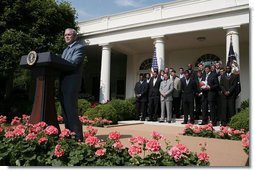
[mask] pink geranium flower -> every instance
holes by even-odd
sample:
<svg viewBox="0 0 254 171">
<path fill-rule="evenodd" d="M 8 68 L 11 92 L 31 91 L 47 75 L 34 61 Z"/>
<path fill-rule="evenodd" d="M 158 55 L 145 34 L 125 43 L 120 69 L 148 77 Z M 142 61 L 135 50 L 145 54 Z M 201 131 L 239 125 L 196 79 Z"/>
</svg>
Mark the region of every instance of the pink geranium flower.
<svg viewBox="0 0 254 171">
<path fill-rule="evenodd" d="M 48 141 L 48 138 L 47 137 L 43 137 L 38 140 L 38 144 L 41 145 L 43 143 Z"/>
<path fill-rule="evenodd" d="M 36 139 L 36 134 L 32 133 L 29 133 L 25 138 L 25 140 L 32 140 Z"/>
<path fill-rule="evenodd" d="M 20 124 L 21 118 L 20 118 L 16 116 L 12 119 L 11 124 L 12 125 L 16 125 Z"/>
<path fill-rule="evenodd" d="M 22 120 L 26 122 L 30 119 L 30 116 L 26 115 L 27 114 L 22 114 Z"/>
<path fill-rule="evenodd" d="M 198 158 L 200 161 L 204 161 L 208 162 L 209 160 L 209 155 L 207 153 L 203 152 L 202 152 L 198 154 Z"/>
<path fill-rule="evenodd" d="M 54 154 L 58 157 L 62 157 L 63 156 L 65 151 L 64 150 L 61 146 L 60 144 L 57 144 L 55 148 Z"/>
<path fill-rule="evenodd" d="M 4 129 L 1 127 L 0 128 L 0 133 L 3 132 Z"/>
<path fill-rule="evenodd" d="M 161 144 L 156 140 L 151 140 L 147 142 L 146 145 L 146 149 L 147 149 L 152 152 L 159 152 L 159 151 L 161 148 Z"/>
<path fill-rule="evenodd" d="M 249 146 L 249 132 L 245 133 L 247 134 L 243 134 L 241 135 L 242 139 L 242 146 L 246 148 L 250 147 Z"/>
<path fill-rule="evenodd" d="M 23 129 L 16 129 L 13 131 L 16 137 L 23 136 L 24 136 L 24 134 L 25 130 Z"/>
<path fill-rule="evenodd" d="M 128 149 L 128 153 L 132 156 L 136 155 L 141 153 L 142 151 L 141 147 L 133 145 Z"/>
<path fill-rule="evenodd" d="M 106 149 L 102 148 L 104 149 L 96 149 L 98 150 L 94 153 L 98 156 L 104 156 L 106 152 Z"/>
<path fill-rule="evenodd" d="M 122 149 L 123 148 L 123 144 L 119 141 L 118 141 L 114 143 L 113 146 L 114 148 L 118 149 Z"/>
<path fill-rule="evenodd" d="M 158 132 L 154 131 L 152 133 L 152 138 L 156 140 L 159 140 L 164 137 Z"/>
<path fill-rule="evenodd" d="M 42 121 L 43 122 L 40 122 L 34 125 L 35 127 L 39 127 L 43 128 L 47 126 L 47 124 L 46 123 Z"/>
<path fill-rule="evenodd" d="M 185 157 L 184 153 L 188 154 L 189 152 L 188 148 L 184 145 L 182 144 L 177 144 L 177 145 L 171 148 L 168 152 L 168 154 L 172 157 L 173 157 L 176 162 L 180 160 L 181 158 L 185 158 L 186 156 Z"/>
<path fill-rule="evenodd" d="M 13 131 L 9 131 L 5 133 L 5 137 L 8 138 L 14 138 L 15 137 L 15 133 Z"/>
<path fill-rule="evenodd" d="M 109 134 L 108 138 L 112 140 L 116 140 L 115 141 L 119 140 L 121 136 L 119 132 L 115 131 L 110 133 Z"/>
<path fill-rule="evenodd" d="M 183 156 L 181 150 L 174 146 L 175 147 L 172 147 L 169 151 L 168 149 L 168 154 L 172 157 L 173 157 L 176 162 L 180 160 L 182 157 Z"/>
<path fill-rule="evenodd" d="M 71 132 L 69 129 L 66 129 L 62 130 L 61 134 L 58 136 L 61 138 L 68 137 L 75 134 L 76 133 Z"/>
<path fill-rule="evenodd" d="M 47 127 L 46 128 L 44 131 L 45 134 L 50 135 L 58 135 L 58 129 L 55 127 L 51 125 Z"/>
<path fill-rule="evenodd" d="M 0 124 L 6 123 L 6 116 L 0 115 Z"/>
<path fill-rule="evenodd" d="M 93 136 L 89 136 L 85 141 L 85 143 L 91 146 L 92 146 L 96 145 L 99 141 L 99 139 L 97 137 Z"/>
<path fill-rule="evenodd" d="M 136 141 L 139 145 L 143 145 L 147 143 L 148 141 L 145 137 L 139 136 L 136 137 Z"/>
</svg>

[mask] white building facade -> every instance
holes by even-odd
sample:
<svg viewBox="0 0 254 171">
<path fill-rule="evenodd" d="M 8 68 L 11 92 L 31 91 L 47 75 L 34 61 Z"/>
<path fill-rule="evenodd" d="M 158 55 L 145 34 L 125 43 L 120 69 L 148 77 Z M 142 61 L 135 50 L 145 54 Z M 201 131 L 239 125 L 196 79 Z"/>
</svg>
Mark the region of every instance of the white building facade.
<svg viewBox="0 0 254 171">
<path fill-rule="evenodd" d="M 207 60 L 222 61 L 223 66 L 226 65 L 231 36 L 234 49 L 240 68 L 240 74 L 242 90 L 241 95 L 241 101 L 249 99 L 250 89 L 249 58 L 249 4 L 248 0 L 179 0 L 177 1 L 156 5 L 146 8 L 127 12 L 114 15 L 101 17 L 96 19 L 82 22 L 79 23 L 80 31 L 83 40 L 88 44 L 87 49 L 88 62 L 86 65 L 84 76 L 86 93 L 97 96 L 100 103 L 105 103 L 113 98 L 129 98 L 134 96 L 134 87 L 140 73 L 148 73 L 151 66 L 151 60 L 153 56 L 154 47 L 156 47 L 156 53 L 159 69 L 164 69 L 164 67 L 173 67 L 177 72 L 180 67 L 187 68 L 187 63 L 192 63 L 194 66 L 203 60 Z"/>
</svg>

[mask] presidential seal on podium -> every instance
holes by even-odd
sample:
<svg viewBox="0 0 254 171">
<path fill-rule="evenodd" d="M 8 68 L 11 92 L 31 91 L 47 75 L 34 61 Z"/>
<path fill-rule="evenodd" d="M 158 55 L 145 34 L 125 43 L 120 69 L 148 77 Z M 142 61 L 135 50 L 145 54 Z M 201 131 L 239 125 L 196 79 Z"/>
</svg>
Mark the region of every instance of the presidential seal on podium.
<svg viewBox="0 0 254 171">
<path fill-rule="evenodd" d="M 38 58 L 38 56 L 36 52 L 34 51 L 33 51 L 29 52 L 29 54 L 27 56 L 27 64 L 30 65 L 34 65 L 36 62 Z"/>
</svg>

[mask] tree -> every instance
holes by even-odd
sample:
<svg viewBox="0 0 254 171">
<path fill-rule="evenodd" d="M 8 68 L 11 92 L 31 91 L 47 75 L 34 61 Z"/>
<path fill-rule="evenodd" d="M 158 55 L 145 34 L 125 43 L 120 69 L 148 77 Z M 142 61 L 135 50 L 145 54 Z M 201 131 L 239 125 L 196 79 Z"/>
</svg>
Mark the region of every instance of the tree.
<svg viewBox="0 0 254 171">
<path fill-rule="evenodd" d="M 42 46 L 46 47 L 50 51 L 56 53 L 61 54 L 63 50 L 65 45 L 63 39 L 63 33 L 66 28 L 77 28 L 77 24 L 75 21 L 76 15 L 76 11 L 71 6 L 68 2 L 64 1 L 59 2 L 54 0 L 0 0 L 0 77 L 12 78 L 14 72 L 18 72 L 19 68 L 19 62 L 22 55 L 28 54 L 28 52 Z"/>
</svg>

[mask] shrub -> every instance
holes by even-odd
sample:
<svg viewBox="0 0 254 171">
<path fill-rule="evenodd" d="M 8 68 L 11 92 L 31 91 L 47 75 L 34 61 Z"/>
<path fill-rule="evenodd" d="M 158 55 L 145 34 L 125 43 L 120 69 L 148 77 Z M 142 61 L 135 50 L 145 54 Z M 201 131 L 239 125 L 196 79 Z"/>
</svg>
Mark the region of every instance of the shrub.
<svg viewBox="0 0 254 171">
<path fill-rule="evenodd" d="M 136 99 L 137 98 L 133 97 L 125 100 L 127 101 L 134 105 L 135 107 Z"/>
<path fill-rule="evenodd" d="M 242 110 L 248 108 L 249 108 L 249 99 L 244 101 L 241 103 L 241 108 Z"/>
<path fill-rule="evenodd" d="M 110 101 L 110 103 L 116 111 L 118 118 L 118 120 L 129 120 L 134 118 L 135 116 L 135 107 L 130 101 L 126 100 L 121 100 L 118 99 Z"/>
<path fill-rule="evenodd" d="M 232 128 L 240 130 L 240 129 L 244 129 L 246 132 L 249 131 L 249 108 L 245 108 L 247 109 L 242 110 L 231 118 L 229 125 Z"/>
<path fill-rule="evenodd" d="M 91 103 L 88 101 L 84 99 L 79 99 L 78 102 L 78 110 L 80 117 L 82 114 L 83 116 L 85 112 L 91 107 Z"/>
<path fill-rule="evenodd" d="M 81 117 L 81 115 L 85 115 L 84 114 L 91 106 L 90 102 L 86 101 L 88 100 L 82 99 L 78 99 L 78 113 Z M 60 115 L 62 114 L 61 106 L 59 101 L 55 103 L 56 109 L 57 114 Z"/>
<path fill-rule="evenodd" d="M 101 118 L 99 117 L 104 118 L 108 120 L 111 120 L 113 124 L 117 123 L 118 119 L 116 110 L 115 109 L 112 105 L 108 103 L 109 104 L 105 104 L 99 105 L 94 108 L 90 108 L 83 114 L 86 116 L 90 119 Z"/>
</svg>

